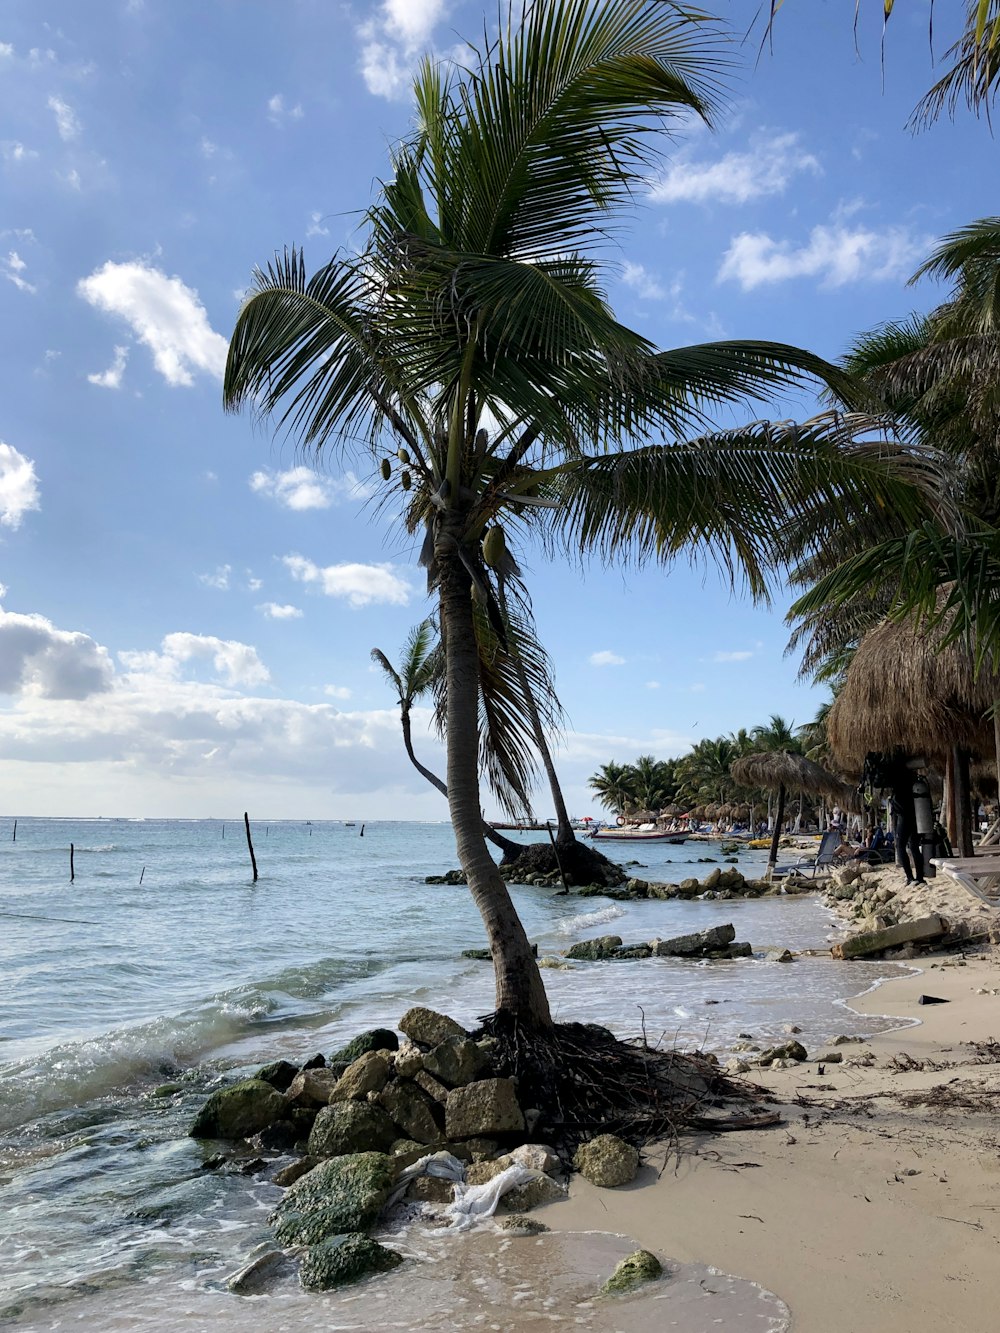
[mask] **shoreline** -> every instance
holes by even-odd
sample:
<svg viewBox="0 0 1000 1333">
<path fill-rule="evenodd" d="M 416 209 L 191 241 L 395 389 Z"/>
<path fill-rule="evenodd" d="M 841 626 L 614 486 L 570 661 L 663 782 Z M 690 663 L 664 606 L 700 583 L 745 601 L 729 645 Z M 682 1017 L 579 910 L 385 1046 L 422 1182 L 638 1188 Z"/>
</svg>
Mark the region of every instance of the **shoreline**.
<svg viewBox="0 0 1000 1333">
<path fill-rule="evenodd" d="M 685 1137 L 679 1160 L 651 1148 L 633 1186 L 603 1191 L 574 1175 L 569 1202 L 542 1215 L 555 1230 L 619 1230 L 663 1258 L 701 1264 L 747 1279 L 777 1295 L 791 1310 L 791 1333 L 896 1333 L 990 1333 L 996 1326 L 1000 1206 L 992 1198 L 1000 1176 L 1000 1135 L 994 1116 L 1000 1081 L 1000 953 L 992 946 L 968 958 L 929 954 L 906 976 L 891 978 L 855 998 L 849 1005 L 856 1013 L 896 1018 L 909 1023 L 841 1048 L 844 1063 L 819 1066 L 815 1058 L 792 1069 L 754 1069 L 747 1077 L 769 1091 L 784 1122 L 773 1129 Z M 932 993 L 949 1003 L 918 1006 L 919 995 Z"/>
</svg>

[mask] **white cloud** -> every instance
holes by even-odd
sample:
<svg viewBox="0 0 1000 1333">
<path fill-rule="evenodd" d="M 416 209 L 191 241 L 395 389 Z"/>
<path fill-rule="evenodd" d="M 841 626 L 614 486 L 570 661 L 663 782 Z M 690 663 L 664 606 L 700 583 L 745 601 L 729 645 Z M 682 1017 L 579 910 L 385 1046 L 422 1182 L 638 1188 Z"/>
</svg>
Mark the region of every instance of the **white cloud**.
<svg viewBox="0 0 1000 1333">
<path fill-rule="evenodd" d="M 717 663 L 729 663 L 745 661 L 753 657 L 753 652 L 748 650 L 738 650 L 734 651 L 716 651 L 712 656 L 711 661 Z"/>
<path fill-rule="evenodd" d="M 231 564 L 220 565 L 212 574 L 198 574 L 198 580 L 206 586 L 221 591 L 227 591 L 230 587 L 230 577 L 232 570 Z"/>
<path fill-rule="evenodd" d="M 806 244 L 797 248 L 787 241 L 776 241 L 766 233 L 741 233 L 734 238 L 724 256 L 717 277 L 717 281 L 736 280 L 746 292 L 761 285 L 803 277 L 819 277 L 822 286 L 832 288 L 852 282 L 900 279 L 908 275 L 930 246 L 930 237 L 913 235 L 904 227 L 891 226 L 880 232 L 860 226 L 852 228 L 836 223 L 813 228 Z"/>
<path fill-rule="evenodd" d="M 8 140 L 0 143 L 0 153 L 5 161 L 14 162 L 22 162 L 38 158 L 38 152 L 28 148 L 19 141 Z"/>
<path fill-rule="evenodd" d="M 592 653 L 588 660 L 590 664 L 595 667 L 615 666 L 625 664 L 626 659 L 608 650 L 603 650 Z"/>
<path fill-rule="evenodd" d="M 9 590 L 7 585 L 0 583 L 0 601 L 3 601 L 6 597 Z"/>
<path fill-rule="evenodd" d="M 748 152 L 729 152 L 716 161 L 694 161 L 689 154 L 681 154 L 661 176 L 651 182 L 650 197 L 656 202 L 666 203 L 719 201 L 725 203 L 742 204 L 754 199 L 783 193 L 794 175 L 804 172 L 819 173 L 820 167 L 817 158 L 800 147 L 798 133 L 756 136 Z"/>
<path fill-rule="evenodd" d="M 651 680 L 646 682 L 645 683 L 645 688 L 652 690 L 660 689 L 661 683 L 655 680 Z"/>
<path fill-rule="evenodd" d="M 63 140 L 68 142 L 77 138 L 81 132 L 81 127 L 74 111 L 68 104 L 56 95 L 51 95 L 48 100 L 47 106 L 55 115 L 58 133 Z"/>
<path fill-rule="evenodd" d="M 206 312 L 195 290 L 186 286 L 179 277 L 169 277 L 162 271 L 139 261 L 108 263 L 77 284 L 77 293 L 94 307 L 125 319 L 138 339 L 152 350 L 155 367 L 171 386 L 191 386 L 194 372 L 201 371 L 221 380 L 228 350 L 227 340 L 212 329 Z"/>
<path fill-rule="evenodd" d="M 86 634 L 59 630 L 41 615 L 11 613 L 0 609 L 0 693 L 30 696 L 43 699 L 82 700 L 111 688 L 113 666 L 107 651 Z"/>
<path fill-rule="evenodd" d="M 128 357 L 128 347 L 116 345 L 114 349 L 114 355 L 112 364 L 106 371 L 87 374 L 88 381 L 96 386 L 114 389 L 120 389 Z"/>
<path fill-rule="evenodd" d="M 121 652 L 119 657 L 128 670 L 174 679 L 179 677 L 181 666 L 193 661 L 209 660 L 217 673 L 231 686 L 263 684 L 270 680 L 270 673 L 261 661 L 255 648 L 242 642 L 186 632 L 174 632 L 164 637 L 160 652 Z"/>
<path fill-rule="evenodd" d="M 625 284 L 640 294 L 643 298 L 651 300 L 661 300 L 668 295 L 667 291 L 661 286 L 659 282 L 643 265 L 626 260 L 623 266 L 622 279 Z"/>
<path fill-rule="evenodd" d="M 16 251 L 10 250 L 5 260 L 0 260 L 0 273 L 20 290 L 30 293 L 36 293 L 36 287 L 25 279 L 22 275 L 27 266 L 25 262 Z"/>
<path fill-rule="evenodd" d="M 361 483 L 353 472 L 349 471 L 339 478 L 328 477 L 304 466 L 299 466 L 283 472 L 274 472 L 268 469 L 260 470 L 251 475 L 249 485 L 254 492 L 271 498 L 288 509 L 297 511 L 328 508 L 340 498 L 357 500 L 366 499 L 371 493 L 370 488 Z"/>
<path fill-rule="evenodd" d="M 77 191 L 82 190 L 82 181 L 78 171 L 75 167 L 59 177 L 71 188 Z"/>
<path fill-rule="evenodd" d="M 359 29 L 362 45 L 360 69 L 367 87 L 375 95 L 391 98 L 402 96 L 409 86 L 416 58 L 428 45 L 434 28 L 444 15 L 446 8 L 445 0 L 385 0 L 374 17 Z"/>
<path fill-rule="evenodd" d="M 287 121 L 302 119 L 304 112 L 300 103 L 293 106 L 286 106 L 283 94 L 279 93 L 272 96 L 268 101 L 268 119 L 277 126 L 283 126 Z"/>
<path fill-rule="evenodd" d="M 307 238 L 315 236 L 329 236 L 329 228 L 322 224 L 322 214 L 318 211 L 314 211 L 309 214 L 310 219 L 306 234 Z"/>
<path fill-rule="evenodd" d="M 0 441 L 0 524 L 13 529 L 18 528 L 26 512 L 40 509 L 40 496 L 34 462 L 22 454 L 12 446 Z"/>
<path fill-rule="evenodd" d="M 284 620 L 301 618 L 304 613 L 300 608 L 289 604 L 279 604 L 272 602 L 260 604 L 257 608 L 267 619 Z"/>
<path fill-rule="evenodd" d="M 12 57 L 14 53 L 14 48 L 13 44 L 0 42 L 0 58 L 4 59 Z"/>
<path fill-rule="evenodd" d="M 397 574 L 391 564 L 374 564 L 344 563 L 321 567 L 301 556 L 295 554 L 283 557 L 283 562 L 295 579 L 308 584 L 318 584 L 325 595 L 346 600 L 353 610 L 375 603 L 407 605 L 413 591 L 408 583 Z"/>
<path fill-rule="evenodd" d="M 352 693 L 351 688 L 329 684 L 324 687 L 324 694 L 328 696 L 339 700 L 346 701 L 351 697 Z"/>
</svg>

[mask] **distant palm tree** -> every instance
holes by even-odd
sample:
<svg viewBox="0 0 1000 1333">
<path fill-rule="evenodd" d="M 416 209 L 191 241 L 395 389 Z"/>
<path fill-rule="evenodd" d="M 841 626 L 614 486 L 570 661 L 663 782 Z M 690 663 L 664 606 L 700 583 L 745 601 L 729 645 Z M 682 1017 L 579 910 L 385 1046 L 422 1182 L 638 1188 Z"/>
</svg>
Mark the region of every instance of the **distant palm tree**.
<svg viewBox="0 0 1000 1333">
<path fill-rule="evenodd" d="M 623 816 L 625 809 L 634 802 L 635 798 L 630 779 L 632 774 L 629 766 L 610 761 L 601 766 L 597 772 L 588 779 L 588 784 L 597 794 L 599 802 L 619 817 Z"/>
<path fill-rule="evenodd" d="M 680 554 L 708 554 L 761 597 L 785 551 L 776 517 L 814 513 L 816 540 L 880 500 L 917 513 L 923 503 L 901 460 L 876 441 L 858 442 L 858 420 L 830 413 L 802 426 L 762 423 L 718 433 L 710 422 L 718 406 L 767 398 L 812 374 L 837 384 L 840 373 L 816 356 L 778 343 L 731 341 L 662 352 L 613 317 L 593 253 L 642 187 L 657 156 L 655 133 L 673 116 L 711 117 L 722 61 L 723 32 L 715 20 L 668 0 L 536 0 L 461 71 L 426 60 L 414 82 L 416 130 L 393 154 L 392 174 L 365 215 L 363 241 L 307 277 L 303 256 L 293 249 L 258 273 L 231 340 L 224 384 L 225 405 L 273 415 L 310 449 L 367 447 L 380 462 L 387 494 L 402 500 L 407 530 L 423 536 L 421 560 L 436 598 L 444 652 L 448 799 L 461 864 L 486 929 L 495 965 L 497 1010 L 530 1028 L 552 1024 L 547 998 L 528 939 L 481 834 L 480 761 L 500 801 L 525 808 L 536 765 L 533 732 L 495 591 L 508 546 L 537 532 L 563 554 L 670 561 Z"/>
</svg>

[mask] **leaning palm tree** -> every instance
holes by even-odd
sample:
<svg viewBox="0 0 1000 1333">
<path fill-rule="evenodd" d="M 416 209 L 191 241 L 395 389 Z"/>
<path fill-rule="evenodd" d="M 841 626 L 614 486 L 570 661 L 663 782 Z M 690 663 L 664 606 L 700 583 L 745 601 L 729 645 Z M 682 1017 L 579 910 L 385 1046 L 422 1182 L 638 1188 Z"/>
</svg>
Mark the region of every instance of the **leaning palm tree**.
<svg viewBox="0 0 1000 1333">
<path fill-rule="evenodd" d="M 631 781 L 635 771 L 629 766 L 610 761 L 601 766 L 588 780 L 588 785 L 596 792 L 599 802 L 621 819 L 626 809 L 638 803 Z"/>
<path fill-rule="evenodd" d="M 461 864 L 485 925 L 495 966 L 497 1011 L 529 1027 L 551 1025 L 546 995 L 527 937 L 481 834 L 479 769 L 506 800 L 524 800 L 535 768 L 531 728 L 510 671 L 507 633 L 495 590 L 510 548 L 538 533 L 556 551 L 667 561 L 690 551 L 712 555 L 762 596 L 780 551 L 774 515 L 815 511 L 818 538 L 878 500 L 918 511 L 921 501 L 905 455 L 879 441 L 856 442 L 858 422 L 833 412 L 803 426 L 762 423 L 721 433 L 712 431 L 710 413 L 720 404 L 760 400 L 813 374 L 833 384 L 839 373 L 813 355 L 782 345 L 742 340 L 663 352 L 615 319 L 602 291 L 596 251 L 655 163 L 662 122 L 693 114 L 709 120 L 718 95 L 723 36 L 717 22 L 670 0 L 539 0 L 523 11 L 514 8 L 498 39 L 458 72 L 425 61 L 414 83 L 417 129 L 394 153 L 392 174 L 367 212 L 359 250 L 337 255 L 311 277 L 295 249 L 259 271 L 232 336 L 224 382 L 225 405 L 275 417 L 309 448 L 370 449 L 380 461 L 387 491 L 398 488 L 436 601 L 444 654 L 448 800 Z M 505 694 L 495 711 L 490 672 L 498 661 Z"/>
</svg>

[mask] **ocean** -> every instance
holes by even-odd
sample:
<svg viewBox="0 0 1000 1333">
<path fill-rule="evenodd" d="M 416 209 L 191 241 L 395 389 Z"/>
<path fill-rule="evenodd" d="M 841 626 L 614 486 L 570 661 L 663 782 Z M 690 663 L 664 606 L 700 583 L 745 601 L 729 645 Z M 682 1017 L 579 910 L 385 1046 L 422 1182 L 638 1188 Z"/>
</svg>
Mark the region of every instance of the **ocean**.
<svg viewBox="0 0 1000 1333">
<path fill-rule="evenodd" d="M 207 1150 L 186 1136 L 187 1129 L 209 1089 L 279 1057 L 297 1061 L 334 1049 L 368 1026 L 391 1026 L 414 1003 L 443 1010 L 470 1027 L 493 1005 L 492 969 L 460 955 L 486 941 L 467 889 L 423 881 L 458 864 L 448 824 L 257 821 L 252 826 L 260 877 L 253 885 L 242 820 L 17 819 L 0 819 L 0 1322 L 22 1328 L 245 1328 L 245 1302 L 225 1291 L 225 1280 L 269 1234 L 265 1219 L 280 1191 L 264 1179 L 200 1169 Z M 842 964 L 805 956 L 788 965 L 766 960 L 768 949 L 824 948 L 837 929 L 831 914 L 812 896 L 740 901 L 613 901 L 512 886 L 515 904 L 546 965 L 543 973 L 556 1019 L 600 1022 L 619 1034 L 727 1055 L 747 1032 L 761 1041 L 781 1040 L 792 1022 L 810 1051 L 839 1033 L 862 1034 L 893 1023 L 854 1014 L 845 1002 L 898 970 L 892 964 Z M 338 1299 L 287 1294 L 264 1309 L 254 1300 L 253 1327 L 281 1329 L 313 1307 L 332 1313 L 327 1328 L 478 1328 L 475 1282 L 461 1264 L 471 1303 L 438 1323 L 425 1296 L 394 1322 L 413 1289 L 396 1276 L 381 1285 L 379 1319 L 369 1325 Z M 613 932 L 629 943 L 682 934 L 730 921 L 757 956 L 724 964 L 669 959 L 559 966 L 560 953 L 576 940 Z M 707 874 L 717 843 L 601 848 L 651 881 Z M 456 1254 L 485 1241 L 428 1239 L 417 1228 L 403 1238 L 416 1257 L 428 1250 L 440 1282 Z M 753 1288 L 750 1327 L 780 1327 L 764 1296 Z M 767 854 L 743 851 L 740 869 L 759 875 Z M 676 1325 L 685 1333 L 698 1333 L 697 1301 Z M 539 1327 L 553 1323 L 541 1283 Z M 522 1319 L 485 1327 L 531 1328 L 527 1304 Z M 581 1309 L 575 1325 L 601 1328 Z M 639 1306 L 628 1328 L 646 1328 Z"/>
</svg>

